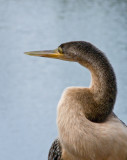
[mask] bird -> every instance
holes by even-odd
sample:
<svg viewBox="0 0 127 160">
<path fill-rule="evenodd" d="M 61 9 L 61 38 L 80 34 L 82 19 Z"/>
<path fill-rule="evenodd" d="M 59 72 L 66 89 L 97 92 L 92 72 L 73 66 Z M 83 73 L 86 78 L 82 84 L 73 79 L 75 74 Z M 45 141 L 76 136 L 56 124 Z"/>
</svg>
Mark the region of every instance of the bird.
<svg viewBox="0 0 127 160">
<path fill-rule="evenodd" d="M 58 137 L 52 144 L 48 156 L 48 160 L 127 160 L 127 126 L 117 117 L 113 111 L 116 99 L 117 93 L 117 86 L 116 77 L 113 68 L 105 54 L 90 42 L 82 41 L 73 41 L 69 42 L 63 43 L 55 50 L 33 51 L 29 52 L 25 52 L 27 55 L 58 59 L 67 61 L 76 62 L 82 66 L 87 68 L 91 74 L 91 81 L 89 87 L 69 87 L 65 89 L 58 103 L 57 110 L 57 119 L 58 133 Z"/>
</svg>

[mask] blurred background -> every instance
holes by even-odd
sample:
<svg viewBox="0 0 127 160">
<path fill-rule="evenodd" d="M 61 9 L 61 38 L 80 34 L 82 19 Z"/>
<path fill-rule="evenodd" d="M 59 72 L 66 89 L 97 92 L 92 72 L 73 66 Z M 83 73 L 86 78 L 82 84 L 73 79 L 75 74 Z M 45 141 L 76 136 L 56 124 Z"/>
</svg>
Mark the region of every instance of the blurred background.
<svg viewBox="0 0 127 160">
<path fill-rule="evenodd" d="M 69 41 L 83 40 L 88 41 L 94 44 L 106 54 L 114 68 L 117 77 L 118 89 L 118 93 L 114 111 L 120 119 L 127 123 L 127 0 L 112 0 L 108 1 L 96 0 L 46 0 L 24 0 L 20 1 L 14 0 L 0 0 L 0 92 L 0 160 L 47 160 L 48 151 L 53 141 L 57 136 L 56 113 L 57 104 L 64 89 L 69 86 L 89 86 L 90 80 L 90 75 L 89 71 L 78 64 L 62 61 L 50 59 L 46 59 L 37 57 L 31 57 L 23 54 L 26 51 L 49 49 L 56 49 L 61 43 Z"/>
</svg>

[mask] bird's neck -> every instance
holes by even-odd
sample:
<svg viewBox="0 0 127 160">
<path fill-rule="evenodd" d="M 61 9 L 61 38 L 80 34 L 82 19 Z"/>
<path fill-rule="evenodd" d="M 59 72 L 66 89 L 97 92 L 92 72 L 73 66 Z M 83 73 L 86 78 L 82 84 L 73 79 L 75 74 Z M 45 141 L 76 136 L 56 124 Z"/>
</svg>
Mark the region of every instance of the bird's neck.
<svg viewBox="0 0 127 160">
<path fill-rule="evenodd" d="M 89 89 L 90 91 L 91 94 L 92 92 L 93 105 L 90 106 L 92 107 L 86 110 L 89 110 L 88 115 L 86 112 L 86 117 L 92 121 L 99 122 L 104 121 L 106 118 L 111 112 L 113 108 L 115 102 L 117 91 L 116 80 L 114 72 L 112 67 L 105 56 L 103 54 L 99 57 L 94 58 L 90 60 L 87 60 L 85 56 L 84 60 L 80 64 L 86 67 L 90 70 L 92 79 L 91 84 Z"/>
</svg>

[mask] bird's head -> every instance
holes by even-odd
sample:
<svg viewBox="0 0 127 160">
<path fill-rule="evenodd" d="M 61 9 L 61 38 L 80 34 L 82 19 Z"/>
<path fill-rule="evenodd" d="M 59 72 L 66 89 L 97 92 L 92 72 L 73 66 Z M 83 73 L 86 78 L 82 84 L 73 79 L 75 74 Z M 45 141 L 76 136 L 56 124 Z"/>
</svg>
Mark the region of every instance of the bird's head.
<svg viewBox="0 0 127 160">
<path fill-rule="evenodd" d="M 61 44 L 57 49 L 53 50 L 37 51 L 25 52 L 25 54 L 33 56 L 45 57 L 49 58 L 53 58 L 62 60 L 71 61 L 77 62 L 82 60 L 82 56 L 86 55 L 90 53 L 92 53 L 91 50 L 93 47 L 93 45 L 88 42 L 80 41 L 72 41 L 74 42 L 69 42 Z"/>
</svg>

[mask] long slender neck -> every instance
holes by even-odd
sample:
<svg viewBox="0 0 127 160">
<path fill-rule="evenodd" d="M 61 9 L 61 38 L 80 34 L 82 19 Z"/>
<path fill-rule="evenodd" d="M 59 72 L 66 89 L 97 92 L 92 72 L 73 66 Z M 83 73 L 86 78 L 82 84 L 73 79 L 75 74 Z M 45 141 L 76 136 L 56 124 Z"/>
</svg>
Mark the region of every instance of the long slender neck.
<svg viewBox="0 0 127 160">
<path fill-rule="evenodd" d="M 92 121 L 99 122 L 104 121 L 106 117 L 110 114 L 113 108 L 115 102 L 117 91 L 116 80 L 114 72 L 112 67 L 105 56 L 104 55 L 101 51 L 97 50 L 96 49 L 93 55 L 94 55 L 92 58 L 88 56 L 84 56 L 82 62 L 78 62 L 82 65 L 86 67 L 90 70 L 92 79 L 91 84 L 89 89 L 92 94 L 93 100 L 93 106 L 92 104 L 90 109 L 86 108 L 90 111 L 87 113 L 86 114 L 87 118 L 91 120 Z"/>
</svg>

